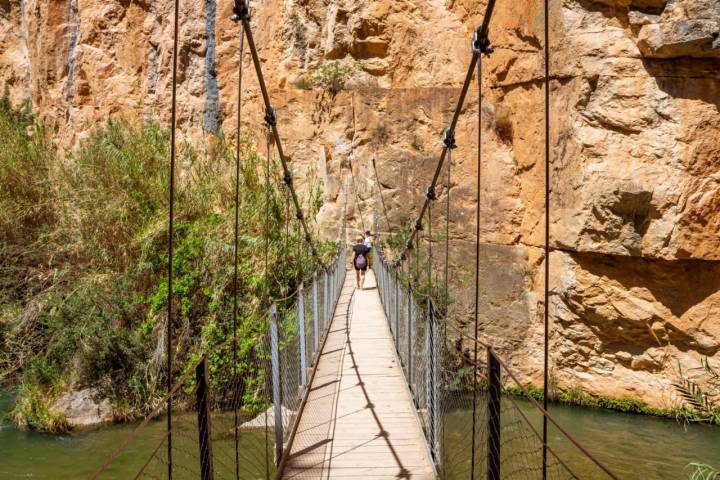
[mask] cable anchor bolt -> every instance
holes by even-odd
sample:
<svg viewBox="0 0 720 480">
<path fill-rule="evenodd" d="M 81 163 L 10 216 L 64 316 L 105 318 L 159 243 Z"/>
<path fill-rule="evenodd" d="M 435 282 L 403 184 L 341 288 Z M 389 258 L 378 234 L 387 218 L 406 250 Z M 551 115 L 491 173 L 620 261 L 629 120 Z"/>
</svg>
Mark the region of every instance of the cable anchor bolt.
<svg viewBox="0 0 720 480">
<path fill-rule="evenodd" d="M 292 173 L 288 170 L 287 169 L 284 173 L 283 181 L 288 188 L 292 187 L 293 179 Z"/>
<path fill-rule="evenodd" d="M 442 140 L 443 144 L 446 149 L 454 149 L 458 147 L 455 141 L 455 137 L 454 132 L 450 129 L 446 129 L 443 134 Z"/>
<path fill-rule="evenodd" d="M 230 17 L 231 21 L 236 22 L 250 20 L 251 16 L 250 0 L 236 0 L 233 9 L 233 15 Z"/>
<path fill-rule="evenodd" d="M 491 46 L 486 32 L 482 35 L 479 29 L 474 32 L 472 39 L 471 46 L 473 54 L 490 54 L 494 52 Z"/>
<path fill-rule="evenodd" d="M 436 192 L 434 186 L 430 185 L 432 186 L 427 187 L 425 194 L 425 196 L 428 200 L 435 201 L 437 197 Z"/>
<path fill-rule="evenodd" d="M 422 231 L 423 229 L 422 221 L 421 220 L 417 220 L 414 227 L 416 231 Z"/>
<path fill-rule="evenodd" d="M 276 112 L 274 108 L 272 107 L 268 107 L 266 111 L 266 113 L 264 117 L 264 125 L 269 127 L 273 127 L 276 126 L 277 117 L 276 116 Z"/>
<path fill-rule="evenodd" d="M 302 221 L 304 218 L 304 214 L 302 208 L 300 208 L 296 213 L 296 219 L 300 221 Z"/>
</svg>

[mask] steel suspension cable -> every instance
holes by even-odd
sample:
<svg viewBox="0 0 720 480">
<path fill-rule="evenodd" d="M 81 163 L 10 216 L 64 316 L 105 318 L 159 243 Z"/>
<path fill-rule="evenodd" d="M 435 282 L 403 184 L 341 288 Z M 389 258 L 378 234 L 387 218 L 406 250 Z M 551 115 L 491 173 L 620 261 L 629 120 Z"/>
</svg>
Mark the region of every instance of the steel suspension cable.
<svg viewBox="0 0 720 480">
<path fill-rule="evenodd" d="M 548 411 L 549 383 L 549 275 L 550 271 L 549 240 L 550 217 L 549 213 L 550 203 L 550 109 L 550 91 L 549 62 L 550 58 L 549 45 L 549 0 L 544 0 L 544 88 L 545 156 L 545 200 L 544 219 L 545 223 L 544 240 L 544 253 L 545 257 L 544 270 L 544 348 L 543 371 L 543 410 Z M 547 479 L 548 417 L 543 416 L 543 429 L 542 476 L 543 480 Z"/>
<path fill-rule="evenodd" d="M 482 25 L 476 31 L 473 38 L 473 53 L 457 103 L 449 127 L 445 132 L 444 145 L 442 150 L 429 188 L 435 189 L 444 163 L 449 149 L 449 145 L 454 143 L 455 129 L 461 113 L 470 84 L 475 73 L 475 68 L 479 57 L 481 53 L 490 53 L 491 51 L 488 40 L 488 35 L 489 25 L 495 5 L 495 0 L 489 0 L 486 9 Z M 430 200 L 426 198 L 417 217 L 418 219 L 411 228 L 410 236 L 404 248 L 392 263 L 397 264 L 405 258 L 405 254 L 412 244 L 416 237 L 426 210 L 428 207 Z"/>
<path fill-rule="evenodd" d="M 298 221 L 296 224 L 297 249 L 296 252 L 296 263 L 298 270 L 297 275 L 299 282 L 304 282 L 304 271 L 302 263 L 302 243 L 301 241 L 300 230 L 301 227 Z"/>
<path fill-rule="evenodd" d="M 290 259 L 290 244 L 289 239 L 290 233 L 290 211 L 289 194 L 286 189 L 285 196 L 285 230 L 284 249 L 283 253 L 286 259 Z M 290 293 L 289 291 L 284 291 L 286 295 Z M 286 282 L 285 286 L 289 289 L 289 286 Z"/>
<path fill-rule="evenodd" d="M 478 116 L 477 121 L 478 135 L 477 158 L 477 181 L 476 204 L 476 239 L 475 252 L 476 256 L 474 310 L 474 324 L 473 375 L 473 385 L 472 426 L 472 439 L 471 480 L 475 479 L 475 459 L 477 424 L 477 404 L 478 348 L 479 298 L 480 291 L 479 287 L 480 269 L 480 237 L 481 177 L 482 145 L 482 59 L 481 56 L 477 64 L 477 78 L 478 90 L 477 94 L 478 102 Z M 488 479 L 491 480 L 500 480 L 498 479 Z"/>
<path fill-rule="evenodd" d="M 239 197 L 241 149 L 241 122 L 243 62 L 244 43 L 243 26 L 240 27 L 239 53 L 237 114 L 236 137 L 237 137 L 235 165 L 235 186 L 234 253 L 233 290 L 233 318 L 232 322 L 233 334 L 233 361 L 232 378 L 234 379 L 236 374 L 238 346 L 237 337 L 238 293 L 238 259 L 239 237 Z M 239 480 L 239 452 L 238 407 L 237 402 L 234 402 L 234 426 L 235 460 L 236 480 Z"/>
<path fill-rule="evenodd" d="M 354 204 L 357 211 L 359 215 L 363 234 L 366 232 L 363 215 L 362 210 L 360 207 L 359 197 L 357 189 L 357 185 L 355 176 L 352 168 L 352 164 L 349 160 L 349 170 L 351 174 L 353 186 L 354 198 Z"/>
<path fill-rule="evenodd" d="M 264 297 L 267 301 L 270 297 L 268 277 L 269 247 L 269 214 L 270 192 L 270 172 L 271 164 L 270 141 L 269 131 L 266 129 L 266 160 L 265 164 L 264 201 L 264 247 L 263 251 L 264 255 Z"/>
<path fill-rule="evenodd" d="M 283 178 L 289 186 L 292 202 L 296 212 L 296 216 L 301 223 L 306 242 L 309 244 L 312 254 L 321 266 L 327 267 L 320 256 L 311 236 L 310 231 L 305 220 L 298 196 L 294 188 L 292 180 L 292 174 L 288 166 L 283 149 L 277 125 L 276 111 L 271 104 L 260 61 L 259 56 L 250 25 L 250 17 L 251 19 L 249 0 L 235 0 L 233 19 L 242 23 L 254 66 L 266 112 L 265 121 L 274 139 L 283 173 Z"/>
<path fill-rule="evenodd" d="M 170 392 L 173 386 L 173 344 L 172 340 L 173 330 L 173 287 L 174 223 L 175 177 L 176 146 L 177 100 L 177 77 L 179 22 L 179 0 L 175 0 L 174 5 L 173 63 L 172 74 L 171 121 L 171 135 L 169 203 L 168 240 L 168 281 L 166 342 L 167 354 L 167 391 Z M 167 399 L 167 442 L 168 476 L 169 480 L 173 479 L 172 442 L 172 410 L 173 404 L 171 394 Z"/>
<path fill-rule="evenodd" d="M 263 296 L 266 301 L 269 299 L 268 264 L 269 246 L 269 204 L 270 160 L 270 135 L 268 129 L 266 129 L 266 151 L 264 195 L 264 244 L 263 248 L 264 254 L 264 271 L 263 276 L 264 280 L 263 291 Z M 266 475 L 266 480 L 269 480 L 269 461 L 270 463 L 268 438 L 269 432 L 268 416 L 266 410 L 264 419 L 265 441 L 265 453 Z"/>
<path fill-rule="evenodd" d="M 391 230 L 391 226 L 387 209 L 382 192 L 381 183 L 380 183 L 378 171 L 376 165 L 376 161 L 375 156 L 372 157 L 372 163 L 376 181 L 376 185 L 380 199 L 383 210 L 384 215 L 388 230 Z"/>
<path fill-rule="evenodd" d="M 480 276 L 480 235 L 481 231 L 480 224 L 481 217 L 482 131 L 482 55 L 492 53 L 488 36 L 490 18 L 491 18 L 495 1 L 491 0 L 488 4 L 482 26 L 476 31 L 472 44 L 473 51 L 477 58 L 476 67 L 478 113 L 477 122 L 478 133 L 477 142 L 477 180 L 476 203 L 476 249 L 474 315 L 474 324 L 473 373 L 472 438 L 471 479 L 475 479 L 475 459 L 477 428 L 478 351 Z"/>
<path fill-rule="evenodd" d="M 456 145 L 452 144 L 449 148 L 447 159 L 447 164 L 446 209 L 445 248 L 445 259 L 444 282 L 445 315 L 447 316 L 449 311 L 450 298 L 449 295 L 449 265 L 450 261 L 449 256 L 450 220 L 450 215 L 451 193 L 450 194 L 451 183 L 452 149 L 456 148 Z"/>
<path fill-rule="evenodd" d="M 428 286 L 427 293 L 429 301 L 432 302 L 432 204 L 433 203 L 429 204 L 427 212 L 428 216 L 428 251 L 427 274 Z"/>
<path fill-rule="evenodd" d="M 345 230 L 346 223 L 347 219 L 347 203 L 348 177 L 346 173 L 343 179 L 343 188 L 342 192 L 343 196 L 343 200 L 342 221 L 339 228 L 338 233 L 338 237 L 341 244 L 344 248 L 347 242 L 347 238 L 343 237 Z"/>
</svg>

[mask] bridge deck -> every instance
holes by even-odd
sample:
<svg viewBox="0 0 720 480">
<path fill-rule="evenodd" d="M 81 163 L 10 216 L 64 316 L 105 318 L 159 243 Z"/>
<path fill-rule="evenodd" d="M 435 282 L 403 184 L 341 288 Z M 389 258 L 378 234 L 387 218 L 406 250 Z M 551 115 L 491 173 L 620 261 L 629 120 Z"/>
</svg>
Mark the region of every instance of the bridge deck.
<svg viewBox="0 0 720 480">
<path fill-rule="evenodd" d="M 398 362 L 372 272 L 368 272 L 364 291 L 354 290 L 354 271 L 348 271 L 339 301 L 318 366 L 283 475 L 286 479 L 343 479 L 362 478 L 369 479 L 398 478 L 431 479 L 434 475 L 423 434 L 406 387 L 403 372 Z"/>
</svg>

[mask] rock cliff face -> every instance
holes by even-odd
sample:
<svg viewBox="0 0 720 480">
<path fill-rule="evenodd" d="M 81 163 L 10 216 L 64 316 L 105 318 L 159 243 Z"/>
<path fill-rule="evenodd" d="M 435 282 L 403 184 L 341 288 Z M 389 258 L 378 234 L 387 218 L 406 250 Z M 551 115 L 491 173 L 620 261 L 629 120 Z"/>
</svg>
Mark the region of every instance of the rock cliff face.
<svg viewBox="0 0 720 480">
<path fill-rule="evenodd" d="M 551 296 L 553 373 L 561 387 L 578 386 L 596 394 L 639 396 L 658 406 L 672 405 L 677 363 L 694 367 L 704 355 L 720 360 L 720 2 L 714 0 L 553 0 L 551 4 L 552 92 Z M 303 190 L 313 177 L 322 180 L 325 203 L 316 221 L 322 230 L 333 237 L 342 214 L 345 159 L 352 162 L 360 202 L 348 204 L 354 225 L 369 224 L 377 194 L 371 159 L 376 157 L 379 179 L 392 227 L 407 225 L 434 170 L 442 131 L 448 122 L 468 66 L 470 36 L 479 23 L 485 6 L 470 0 L 386 0 L 371 2 L 348 0 L 268 0 L 254 3 L 254 30 L 291 164 Z M 542 1 L 499 1 L 490 31 L 495 52 L 483 61 L 483 101 L 479 106 L 474 84 L 457 131 L 458 149 L 453 152 L 451 230 L 454 279 L 458 285 L 469 278 L 466 260 L 474 255 L 477 117 L 481 111 L 483 135 L 481 220 L 482 250 L 481 330 L 487 339 L 502 346 L 528 379 L 540 379 L 542 362 L 543 211 L 544 207 Z M 172 13 L 171 0 L 0 0 L 0 76 L 16 102 L 28 98 L 56 130 L 62 147 L 71 148 L 89 130 L 113 114 L 169 120 Z M 220 131 L 233 140 L 237 98 L 238 26 L 229 21 L 231 1 L 181 2 L 179 124 L 189 138 Z M 301 88 L 308 73 L 330 59 L 354 67 L 343 92 Z M 243 126 L 260 136 L 261 110 L 255 77 L 250 68 L 243 84 Z M 458 287 L 456 312 L 461 324 L 468 324 L 473 291 Z M 439 206 L 433 211 L 439 225 L 444 221 Z M 440 203 L 449 191 L 441 180 Z"/>
</svg>

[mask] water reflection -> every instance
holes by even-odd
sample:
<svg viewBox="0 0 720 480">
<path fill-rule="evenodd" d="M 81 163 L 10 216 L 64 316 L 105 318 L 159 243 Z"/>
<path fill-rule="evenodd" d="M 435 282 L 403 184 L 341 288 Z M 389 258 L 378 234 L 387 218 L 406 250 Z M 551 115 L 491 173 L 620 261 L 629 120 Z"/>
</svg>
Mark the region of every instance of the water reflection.
<svg viewBox="0 0 720 480">
<path fill-rule="evenodd" d="M 690 474 L 685 466 L 693 461 L 720 465 L 720 428 L 706 425 L 682 425 L 670 420 L 599 410 L 553 405 L 551 411 L 558 421 L 615 473 L 622 479 L 684 479 Z M 99 462 L 122 442 L 134 426 L 124 425 L 59 436 L 19 431 L 7 424 L 0 425 L 0 479 L 83 479 L 97 467 Z M 528 469 L 521 478 L 540 478 L 536 473 L 539 444 L 525 427 L 520 427 L 521 418 L 504 399 L 503 406 L 503 458 L 506 463 L 503 479 L 511 473 L 510 468 Z M 443 453 L 448 479 L 469 478 L 470 454 L 471 410 L 459 408 L 446 413 L 443 433 L 454 449 Z M 165 427 L 164 419 L 150 423 L 138 441 L 133 443 L 113 464 L 104 478 L 122 480 L 134 477 L 138 470 L 163 440 Z M 244 432 L 240 437 L 242 473 L 244 479 L 265 479 L 265 437 L 262 431 Z M 550 444 L 580 478 L 603 478 L 556 429 L 550 428 Z M 234 437 L 218 427 L 215 433 L 214 452 L 217 478 L 234 477 Z M 189 428 L 187 434 L 176 436 L 178 464 L 188 466 L 176 470 L 176 478 L 196 478 L 192 472 L 197 456 L 191 453 L 196 448 L 195 430 Z M 517 401 L 520 408 L 539 430 L 541 419 L 527 402 Z M 157 475 L 164 473 L 164 445 L 151 467 Z M 478 436 L 478 451 L 484 449 L 484 433 Z M 484 431 L 484 417 L 478 415 L 478 431 Z M 484 468 L 484 457 L 476 469 L 481 479 Z M 0 402 L 9 404 L 6 396 Z M 272 445 L 269 457 L 272 463 Z"/>
</svg>

